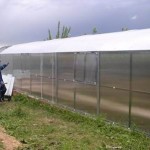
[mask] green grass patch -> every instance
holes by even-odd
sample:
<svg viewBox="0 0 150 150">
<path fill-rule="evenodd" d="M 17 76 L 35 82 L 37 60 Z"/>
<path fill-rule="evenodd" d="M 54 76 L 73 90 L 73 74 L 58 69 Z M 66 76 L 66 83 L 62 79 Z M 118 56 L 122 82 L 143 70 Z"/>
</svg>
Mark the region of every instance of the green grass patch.
<svg viewBox="0 0 150 150">
<path fill-rule="evenodd" d="M 106 123 L 104 118 L 100 116 L 95 119 L 85 116 L 53 106 L 41 102 L 27 97 L 23 95 L 16 95 L 12 101 L 8 102 L 1 103 L 0 108 L 0 123 L 6 130 L 10 134 L 23 143 L 23 147 L 19 149 L 25 150 L 30 149 L 49 150 L 77 150 L 75 149 L 84 150 L 95 150 L 112 149 L 137 150 L 146 150 L 150 149 L 150 139 L 143 134 L 138 132 L 134 129 L 133 131 L 118 125 Z"/>
<path fill-rule="evenodd" d="M 0 150 L 3 150 L 4 149 L 3 144 L 0 140 Z"/>
</svg>

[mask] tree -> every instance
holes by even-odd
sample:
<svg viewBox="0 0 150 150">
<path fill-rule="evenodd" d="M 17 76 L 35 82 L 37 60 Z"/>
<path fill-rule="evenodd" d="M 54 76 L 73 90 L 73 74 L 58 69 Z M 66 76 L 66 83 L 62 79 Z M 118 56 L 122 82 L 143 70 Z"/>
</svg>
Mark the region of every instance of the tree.
<svg viewBox="0 0 150 150">
<path fill-rule="evenodd" d="M 60 38 L 60 20 L 58 23 L 58 27 L 56 37 L 56 39 Z"/>
<path fill-rule="evenodd" d="M 69 32 L 70 34 L 71 27 L 68 28 L 68 27 L 63 26 L 63 28 L 61 38 L 68 38 L 69 36 Z"/>
<path fill-rule="evenodd" d="M 52 40 L 51 32 L 52 31 L 48 30 L 48 36 L 47 40 Z"/>
<path fill-rule="evenodd" d="M 56 39 L 63 38 L 68 38 L 70 34 L 71 28 L 72 27 L 68 27 L 64 26 L 63 25 L 62 32 L 60 32 L 60 22 L 59 20 L 57 30 Z M 52 38 L 50 30 L 48 30 L 48 36 L 47 40 L 52 40 Z"/>
<path fill-rule="evenodd" d="M 129 29 L 127 27 L 123 27 L 122 30 L 123 31 L 127 31 Z"/>
<path fill-rule="evenodd" d="M 97 30 L 96 27 L 94 27 L 92 33 L 93 34 L 97 34 Z"/>
</svg>

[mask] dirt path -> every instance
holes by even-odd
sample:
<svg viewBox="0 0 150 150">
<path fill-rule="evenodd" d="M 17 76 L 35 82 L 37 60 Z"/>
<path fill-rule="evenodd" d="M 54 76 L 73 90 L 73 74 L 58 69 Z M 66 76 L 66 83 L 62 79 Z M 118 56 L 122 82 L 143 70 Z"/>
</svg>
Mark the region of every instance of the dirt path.
<svg viewBox="0 0 150 150">
<path fill-rule="evenodd" d="M 0 142 L 1 140 L 4 146 L 5 150 L 14 150 L 18 148 L 20 145 L 21 147 L 21 143 L 18 141 L 13 137 L 7 134 L 4 128 L 0 127 Z"/>
</svg>

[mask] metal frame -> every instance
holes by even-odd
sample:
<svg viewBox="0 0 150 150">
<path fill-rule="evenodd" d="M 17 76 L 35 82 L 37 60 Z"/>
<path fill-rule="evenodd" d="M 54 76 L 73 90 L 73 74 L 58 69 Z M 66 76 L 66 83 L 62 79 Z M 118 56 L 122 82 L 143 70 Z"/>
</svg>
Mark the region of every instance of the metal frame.
<svg viewBox="0 0 150 150">
<path fill-rule="evenodd" d="M 132 57 L 132 53 L 130 53 L 130 76 L 129 80 L 130 86 L 129 99 L 129 122 L 128 126 L 131 127 L 131 114 L 132 100 L 132 63 L 133 65 Z"/>
<path fill-rule="evenodd" d="M 100 68 L 101 66 L 100 59 L 101 61 L 100 56 L 101 56 L 100 53 L 99 51 L 97 55 L 98 61 L 97 67 L 98 65 L 97 70 L 97 115 L 101 114 L 100 113 L 100 98 L 101 100 L 100 93 L 101 93 L 100 86 L 101 83 L 99 82 L 101 82 L 100 77 Z"/>
<path fill-rule="evenodd" d="M 58 55 L 56 52 L 54 55 L 54 63 L 55 73 L 54 74 L 55 78 L 55 82 L 54 82 L 56 87 L 55 88 L 55 100 L 57 104 L 58 102 L 58 81 L 59 83 L 58 78 Z"/>
<path fill-rule="evenodd" d="M 76 53 L 74 53 L 74 67 L 73 65 L 74 69 L 73 67 L 74 71 L 74 80 L 73 78 L 74 86 L 74 109 L 76 109 L 76 85 L 75 81 L 76 75 Z"/>
<path fill-rule="evenodd" d="M 42 78 L 43 72 L 43 54 L 41 54 L 40 57 L 40 73 L 41 85 L 40 83 L 41 87 L 41 99 L 43 99 L 43 76 Z"/>
</svg>

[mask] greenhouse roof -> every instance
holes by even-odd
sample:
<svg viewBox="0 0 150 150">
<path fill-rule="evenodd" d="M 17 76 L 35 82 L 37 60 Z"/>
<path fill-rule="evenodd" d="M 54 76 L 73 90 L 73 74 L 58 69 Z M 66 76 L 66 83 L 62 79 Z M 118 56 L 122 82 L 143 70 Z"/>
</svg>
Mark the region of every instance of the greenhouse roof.
<svg viewBox="0 0 150 150">
<path fill-rule="evenodd" d="M 15 45 L 6 49 L 0 53 L 3 54 L 9 54 L 30 53 L 44 53 L 65 52 L 73 52 L 94 51 L 119 51 L 140 50 L 150 50 L 150 29 L 143 29 L 139 30 L 133 30 L 125 31 L 110 33 L 91 35 L 85 35 L 77 37 L 68 38 L 62 39 L 57 39 L 46 41 L 41 41 L 29 43 Z"/>
<path fill-rule="evenodd" d="M 10 46 L 0 44 L 0 52 L 1 52 Z"/>
</svg>

